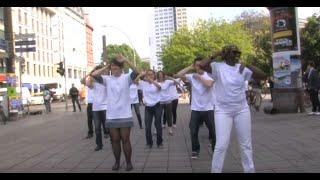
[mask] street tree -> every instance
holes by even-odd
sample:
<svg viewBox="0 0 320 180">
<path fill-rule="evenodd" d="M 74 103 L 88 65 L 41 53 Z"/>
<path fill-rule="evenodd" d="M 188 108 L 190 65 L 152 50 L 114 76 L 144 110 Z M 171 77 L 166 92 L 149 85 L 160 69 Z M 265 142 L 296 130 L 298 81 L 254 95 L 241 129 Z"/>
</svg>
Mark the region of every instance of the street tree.
<svg viewBox="0 0 320 180">
<path fill-rule="evenodd" d="M 164 66 L 164 72 L 175 73 L 192 63 L 195 57 L 200 56 L 208 57 L 215 51 L 220 50 L 224 46 L 228 44 L 237 44 L 242 51 L 242 59 L 246 61 L 250 56 L 254 54 L 254 48 L 252 44 L 252 37 L 242 28 L 242 24 L 238 23 L 229 23 L 223 20 L 216 21 L 211 19 L 209 20 L 199 20 L 193 27 L 189 29 L 185 27 L 180 29 L 173 34 L 169 40 L 168 38 L 163 47 L 163 51 L 161 56 Z"/>
<path fill-rule="evenodd" d="M 316 67 L 320 67 L 320 15 L 318 14 L 314 14 L 306 20 L 308 21 L 307 22 L 305 26 L 301 31 L 301 54 L 303 65 L 303 69 L 305 69 L 309 61 L 313 61 L 315 63 Z"/>
<path fill-rule="evenodd" d="M 240 23 L 245 30 L 252 36 L 253 40 L 254 54 L 250 55 L 247 60 L 249 63 L 260 68 L 262 70 L 269 75 L 272 74 L 272 59 L 271 36 L 271 26 L 270 19 L 269 15 L 253 10 L 245 11 L 240 14 L 240 15 L 236 17 L 233 23 Z"/>
</svg>

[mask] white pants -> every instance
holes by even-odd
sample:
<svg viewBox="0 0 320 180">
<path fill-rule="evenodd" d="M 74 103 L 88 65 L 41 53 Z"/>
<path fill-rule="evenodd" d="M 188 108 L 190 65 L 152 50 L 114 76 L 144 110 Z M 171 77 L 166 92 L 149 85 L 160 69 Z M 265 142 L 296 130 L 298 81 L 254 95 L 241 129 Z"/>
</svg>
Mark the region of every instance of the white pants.
<svg viewBox="0 0 320 180">
<path fill-rule="evenodd" d="M 233 122 L 235 126 L 237 138 L 240 145 L 242 165 L 245 173 L 254 173 L 255 171 L 252 154 L 251 131 L 251 115 L 248 107 L 238 112 L 231 112 L 229 113 L 220 111 L 217 109 L 214 114 L 215 118 L 216 138 L 216 143 L 213 155 L 211 171 L 213 173 L 221 173 L 223 166 L 226 152 L 229 144 Z"/>
</svg>

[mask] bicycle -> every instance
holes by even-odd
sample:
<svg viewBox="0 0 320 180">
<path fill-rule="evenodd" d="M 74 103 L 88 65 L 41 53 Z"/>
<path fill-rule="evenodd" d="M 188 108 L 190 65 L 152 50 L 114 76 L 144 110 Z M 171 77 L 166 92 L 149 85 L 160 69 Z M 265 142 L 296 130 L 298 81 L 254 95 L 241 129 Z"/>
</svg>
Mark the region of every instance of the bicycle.
<svg viewBox="0 0 320 180">
<path fill-rule="evenodd" d="M 258 112 L 260 109 L 262 98 L 261 94 L 260 97 L 257 96 L 257 92 L 255 91 L 251 88 L 246 92 L 246 94 L 247 102 L 249 106 L 249 107 L 251 110 L 254 106 L 254 109 Z M 259 101 L 257 98 L 260 98 Z"/>
<path fill-rule="evenodd" d="M 310 108 L 312 105 L 312 103 L 310 99 L 309 93 L 308 93 L 306 89 L 304 92 L 303 90 L 303 104 L 305 108 Z"/>
</svg>

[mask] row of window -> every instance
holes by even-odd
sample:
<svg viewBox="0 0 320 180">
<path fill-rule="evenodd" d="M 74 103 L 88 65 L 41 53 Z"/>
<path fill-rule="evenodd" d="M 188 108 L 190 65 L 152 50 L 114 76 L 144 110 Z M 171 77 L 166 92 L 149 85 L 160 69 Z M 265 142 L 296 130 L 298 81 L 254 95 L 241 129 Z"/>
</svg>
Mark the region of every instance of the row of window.
<svg viewBox="0 0 320 180">
<path fill-rule="evenodd" d="M 34 61 L 41 61 L 41 60 L 46 63 L 51 63 L 52 65 L 53 61 L 53 54 L 51 53 L 39 50 L 35 51 L 37 52 L 26 52 L 21 55 L 28 58 L 30 58 Z M 20 55 L 19 51 L 18 53 L 17 51 L 16 53 Z M 30 56 L 30 54 L 32 54 L 32 59 Z"/>
<path fill-rule="evenodd" d="M 28 19 L 31 19 L 31 29 L 32 31 L 37 33 L 38 34 L 43 34 L 47 36 L 49 35 L 52 36 L 52 30 L 51 26 L 50 15 L 49 15 L 43 11 L 46 17 L 44 21 L 41 17 L 39 20 L 34 19 L 36 18 L 30 18 L 32 17 L 28 16 L 27 12 L 22 13 L 20 8 L 19 10 L 18 8 L 18 18 L 19 24 L 26 25 L 24 26 L 29 26 L 30 24 L 30 22 L 28 22 Z M 24 18 L 22 17 L 23 15 L 24 13 Z M 19 33 L 22 33 L 20 30 Z M 21 20 L 24 19 L 24 21 Z"/>
<path fill-rule="evenodd" d="M 31 74 L 30 69 L 30 64 L 28 61 L 26 64 L 26 74 L 41 77 L 54 77 L 54 71 L 53 67 L 42 65 L 33 64 L 33 74 Z M 68 78 L 73 78 L 75 79 L 84 77 L 86 75 L 86 71 L 77 70 L 73 70 L 73 74 L 72 71 L 72 69 L 68 69 Z"/>
</svg>

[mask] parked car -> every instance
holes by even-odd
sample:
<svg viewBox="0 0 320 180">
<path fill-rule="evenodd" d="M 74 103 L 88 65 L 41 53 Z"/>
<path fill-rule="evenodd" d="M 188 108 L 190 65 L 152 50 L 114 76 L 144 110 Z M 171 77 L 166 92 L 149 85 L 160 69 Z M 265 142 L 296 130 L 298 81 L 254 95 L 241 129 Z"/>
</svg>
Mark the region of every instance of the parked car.
<svg viewBox="0 0 320 180">
<path fill-rule="evenodd" d="M 31 96 L 30 92 L 27 87 L 22 87 L 22 101 L 23 105 L 35 105 L 44 104 L 43 94 L 42 96 L 42 94 L 38 94 L 33 96 Z"/>
</svg>

